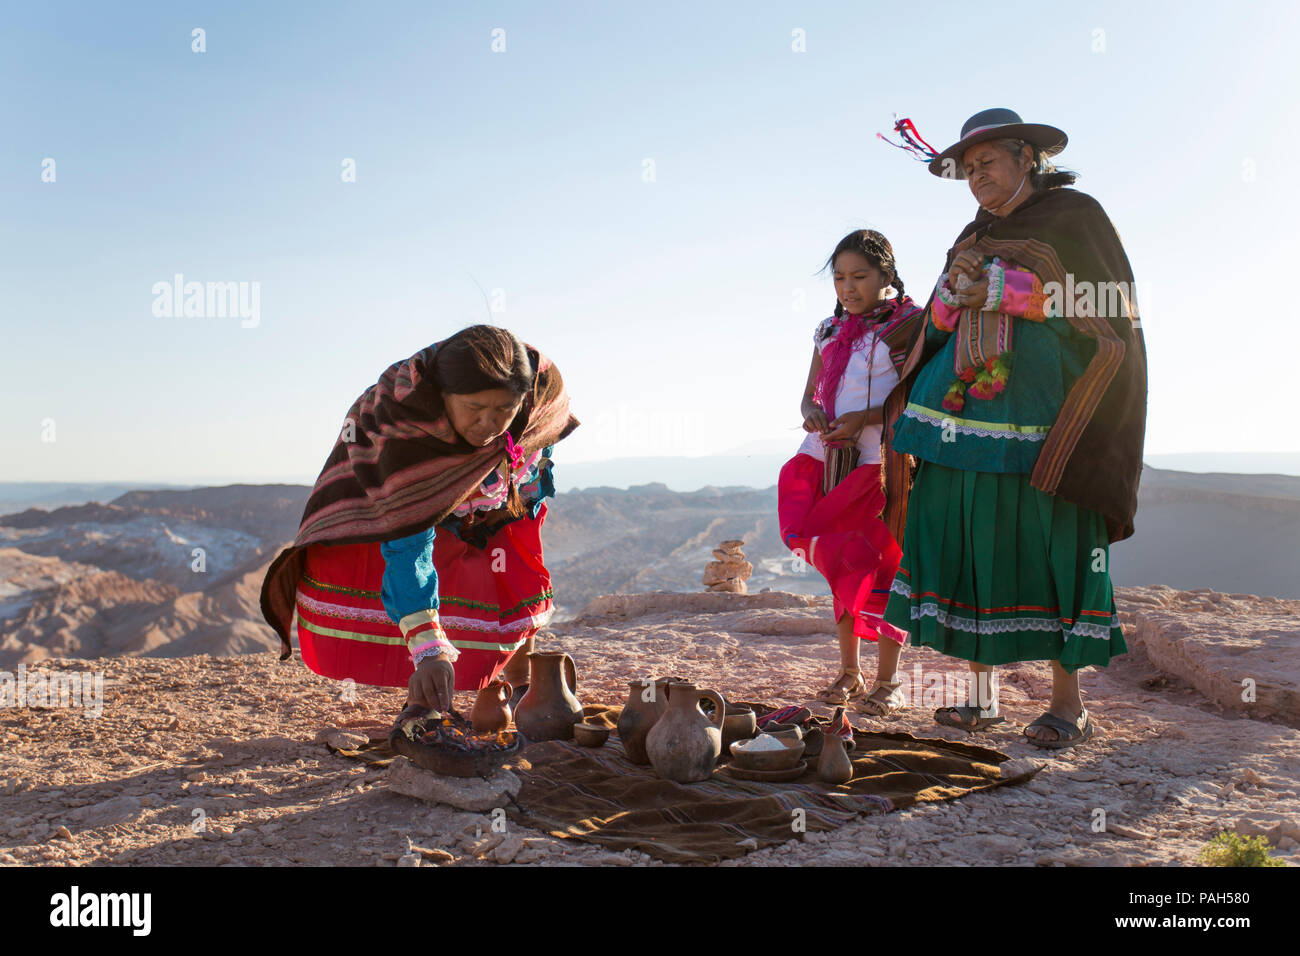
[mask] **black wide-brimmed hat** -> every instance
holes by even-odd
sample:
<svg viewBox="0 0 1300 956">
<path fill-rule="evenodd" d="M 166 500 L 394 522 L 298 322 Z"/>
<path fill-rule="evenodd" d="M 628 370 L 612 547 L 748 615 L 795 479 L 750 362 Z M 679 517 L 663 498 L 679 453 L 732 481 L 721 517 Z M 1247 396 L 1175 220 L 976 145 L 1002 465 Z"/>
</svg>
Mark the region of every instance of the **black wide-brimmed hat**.
<svg viewBox="0 0 1300 956">
<path fill-rule="evenodd" d="M 1062 151 L 1067 143 L 1067 136 L 1062 130 L 1049 125 L 1024 123 L 1015 111 L 1003 108 L 991 108 L 971 116 L 962 127 L 960 140 L 935 156 L 929 165 L 930 172 L 942 178 L 966 179 L 960 156 L 970 147 L 989 140 L 1006 138 L 1021 139 L 1052 156 Z"/>
</svg>

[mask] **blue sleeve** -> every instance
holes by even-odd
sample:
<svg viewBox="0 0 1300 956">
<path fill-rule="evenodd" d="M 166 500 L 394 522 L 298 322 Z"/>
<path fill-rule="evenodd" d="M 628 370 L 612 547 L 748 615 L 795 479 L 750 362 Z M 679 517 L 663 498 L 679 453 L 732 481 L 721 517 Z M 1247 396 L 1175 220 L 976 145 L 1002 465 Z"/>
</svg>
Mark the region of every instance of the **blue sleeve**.
<svg viewBox="0 0 1300 956">
<path fill-rule="evenodd" d="M 539 486 L 536 499 L 529 503 L 529 509 L 530 517 L 536 518 L 544 499 L 555 496 L 555 488 L 552 470 L 551 456 L 554 445 L 545 447 L 542 451 L 542 460 L 546 463 L 539 468 L 538 479 Z"/>
<path fill-rule="evenodd" d="M 405 616 L 419 611 L 439 608 L 438 581 L 433 559 L 433 554 L 436 526 L 407 537 L 381 543 L 380 550 L 385 562 L 381 595 L 384 606 L 391 620 L 396 624 Z"/>
</svg>

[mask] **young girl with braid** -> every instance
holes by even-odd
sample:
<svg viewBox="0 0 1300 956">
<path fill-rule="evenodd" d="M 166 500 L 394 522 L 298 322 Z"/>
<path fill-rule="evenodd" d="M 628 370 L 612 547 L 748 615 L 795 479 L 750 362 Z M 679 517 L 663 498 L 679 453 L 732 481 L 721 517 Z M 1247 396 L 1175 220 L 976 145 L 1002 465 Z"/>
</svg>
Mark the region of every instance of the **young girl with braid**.
<svg viewBox="0 0 1300 956">
<path fill-rule="evenodd" d="M 894 386 L 923 311 L 905 294 L 889 241 L 875 230 L 858 230 L 841 239 L 825 266 L 832 269 L 837 299 L 834 314 L 821 322 L 814 332 L 814 347 L 801 409 L 806 437 L 797 454 L 781 469 L 778 485 L 779 524 L 785 545 L 824 576 L 832 589 L 840 652 L 840 673 L 815 699 L 848 706 L 873 716 L 886 716 L 904 704 L 895 671 L 907 633 L 884 621 L 883 614 L 902 551 L 880 516 L 886 500 L 882 489 L 880 444 L 883 401 Z M 860 670 L 860 642 L 864 639 L 878 644 L 877 679 L 869 692 Z"/>
</svg>

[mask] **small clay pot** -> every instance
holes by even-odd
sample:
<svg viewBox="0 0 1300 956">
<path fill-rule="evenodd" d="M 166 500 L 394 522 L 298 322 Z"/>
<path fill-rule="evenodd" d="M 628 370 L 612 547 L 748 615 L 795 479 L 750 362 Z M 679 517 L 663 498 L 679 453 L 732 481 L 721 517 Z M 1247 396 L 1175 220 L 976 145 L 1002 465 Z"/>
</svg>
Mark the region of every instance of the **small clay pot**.
<svg viewBox="0 0 1300 956">
<path fill-rule="evenodd" d="M 573 726 L 573 734 L 575 742 L 582 746 L 594 748 L 602 746 L 608 738 L 611 729 L 603 725 L 584 723 L 578 723 Z"/>
<path fill-rule="evenodd" d="M 512 716 L 512 712 L 508 702 L 512 697 L 513 687 L 505 680 L 499 678 L 494 680 L 479 692 L 470 714 L 473 732 L 478 735 L 494 733 L 504 730 L 509 726 Z"/>
<path fill-rule="evenodd" d="M 751 707 L 728 703 L 725 707 L 725 717 L 722 729 L 722 753 L 729 753 L 730 744 L 754 737 L 757 731 L 755 714 Z"/>
<path fill-rule="evenodd" d="M 811 758 L 819 756 L 822 750 L 825 734 L 823 728 L 815 726 L 809 729 L 804 736 L 806 758 Z M 855 749 L 857 741 L 848 741 L 843 741 L 846 750 L 851 754 Z"/>
<path fill-rule="evenodd" d="M 828 784 L 835 785 L 846 783 L 853 778 L 853 769 L 843 739 L 833 735 L 825 735 L 822 751 L 818 760 L 817 775 L 820 780 Z"/>
<path fill-rule="evenodd" d="M 822 750 L 818 760 L 817 771 L 818 780 L 830 785 L 839 785 L 849 782 L 853 776 L 853 768 L 848 753 L 853 744 L 834 733 L 823 732 Z M 836 710 L 830 724 L 832 728 L 841 725 L 844 721 L 844 707 Z"/>
</svg>

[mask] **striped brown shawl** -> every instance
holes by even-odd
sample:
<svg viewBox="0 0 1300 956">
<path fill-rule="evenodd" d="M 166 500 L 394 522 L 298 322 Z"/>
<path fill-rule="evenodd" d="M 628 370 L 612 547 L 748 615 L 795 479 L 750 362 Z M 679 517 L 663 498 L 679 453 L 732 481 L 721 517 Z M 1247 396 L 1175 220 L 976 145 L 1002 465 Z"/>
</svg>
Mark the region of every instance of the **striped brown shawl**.
<svg viewBox="0 0 1300 956">
<path fill-rule="evenodd" d="M 1057 283 L 1077 296 L 1083 288 L 1096 293 L 1089 316 L 1078 298 L 1067 302 L 1067 321 L 1094 345 L 1087 367 L 1070 390 L 1042 448 L 1030 478 L 1031 486 L 1103 515 L 1111 543 L 1132 536 L 1142 462 L 1147 400 L 1146 355 L 1130 265 L 1114 226 L 1096 199 L 1068 187 L 1038 191 L 1001 220 L 983 211 L 965 227 L 948 254 L 945 273 L 958 253 L 970 248 L 986 256 L 1000 256 L 1034 272 L 1044 284 Z M 916 372 L 933 356 L 936 346 L 927 347 L 925 333 L 930 303 L 897 388 L 888 396 L 885 413 L 885 481 L 890 492 L 886 520 L 900 541 L 911 474 L 910 456 L 899 455 L 889 447 L 893 424 L 902 413 Z M 1103 300 L 1102 286 L 1122 292 Z"/>
<path fill-rule="evenodd" d="M 264 617 L 281 639 L 281 661 L 292 655 L 290 632 L 306 546 L 316 543 L 362 543 L 408 536 L 443 521 L 505 457 L 505 436 L 480 449 L 466 443 L 454 432 L 444 411 L 432 361 L 441 341 L 392 366 L 351 405 L 342 430 L 308 498 L 294 544 L 280 553 L 268 568 L 259 598 Z M 569 402 L 559 371 L 551 361 L 529 345 L 528 350 L 535 372 L 532 387 L 509 430 L 513 440 L 528 452 L 548 446 L 569 435 L 580 423 L 569 413 Z"/>
</svg>

